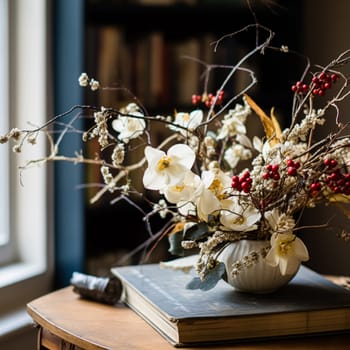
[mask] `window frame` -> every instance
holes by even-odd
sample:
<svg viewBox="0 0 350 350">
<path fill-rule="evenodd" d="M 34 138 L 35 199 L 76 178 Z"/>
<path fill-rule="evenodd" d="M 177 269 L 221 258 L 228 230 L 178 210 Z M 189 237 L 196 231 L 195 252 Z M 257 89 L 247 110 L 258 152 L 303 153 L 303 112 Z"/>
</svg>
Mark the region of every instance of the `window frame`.
<svg viewBox="0 0 350 350">
<path fill-rule="evenodd" d="M 0 297 L 2 306 L 0 313 L 0 329 L 7 327 L 1 327 L 2 322 L 6 322 L 6 315 L 10 315 L 14 310 L 25 309 L 25 304 L 35 298 L 48 292 L 52 289 L 53 264 L 52 227 L 52 200 L 51 167 L 46 165 L 31 168 L 22 172 L 18 168 L 35 155 L 39 157 L 45 154 L 45 146 L 41 145 L 28 147 L 19 154 L 13 154 L 9 146 L 10 168 L 9 184 L 10 192 L 10 224 L 11 234 L 15 239 L 15 256 L 11 263 L 0 267 Z M 9 62 L 10 90 L 9 105 L 10 127 L 29 128 L 29 121 L 36 125 L 43 124 L 52 109 L 52 93 L 49 82 L 50 62 L 48 39 L 51 33 L 50 24 L 50 1 L 42 0 L 4 0 L 9 4 L 10 32 Z"/>
<path fill-rule="evenodd" d="M 0 116 L 5 116 L 5 118 L 0 121 L 0 134 L 5 133 L 9 127 L 9 86 L 9 44 L 10 40 L 9 35 L 9 0 L 0 0 L 0 50 L 2 53 L 0 69 Z M 9 187 L 8 185 L 10 176 L 9 171 L 9 148 L 7 144 L 0 148 L 0 159 L 2 159 L 0 166 L 1 177 L 0 180 L 0 199 L 1 203 L 0 206 L 2 209 L 0 212 L 0 266 L 10 261 L 13 256 L 13 240 L 11 240 L 10 229 L 9 208 L 7 204 L 10 200 Z"/>
</svg>

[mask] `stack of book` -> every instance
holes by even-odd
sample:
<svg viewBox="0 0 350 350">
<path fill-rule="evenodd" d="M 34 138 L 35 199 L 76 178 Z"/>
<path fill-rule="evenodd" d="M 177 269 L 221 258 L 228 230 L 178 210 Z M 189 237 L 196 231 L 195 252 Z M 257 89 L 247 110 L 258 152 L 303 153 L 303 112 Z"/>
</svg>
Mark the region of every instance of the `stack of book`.
<svg viewBox="0 0 350 350">
<path fill-rule="evenodd" d="M 186 285 L 193 277 L 194 271 L 187 273 L 177 270 L 171 270 L 163 267 L 159 264 L 144 264 L 146 265 L 126 266 L 112 268 L 112 273 L 122 281 L 124 291 L 122 301 L 137 313 L 171 343 L 176 347 L 235 342 L 246 340 L 305 335 L 332 332 L 345 332 L 350 330 L 350 291 L 335 284 L 309 268 L 302 266 L 297 275 L 288 285 L 271 294 L 252 294 L 237 292 L 229 285 L 222 281 L 213 289 L 206 292 L 186 289 Z"/>
</svg>

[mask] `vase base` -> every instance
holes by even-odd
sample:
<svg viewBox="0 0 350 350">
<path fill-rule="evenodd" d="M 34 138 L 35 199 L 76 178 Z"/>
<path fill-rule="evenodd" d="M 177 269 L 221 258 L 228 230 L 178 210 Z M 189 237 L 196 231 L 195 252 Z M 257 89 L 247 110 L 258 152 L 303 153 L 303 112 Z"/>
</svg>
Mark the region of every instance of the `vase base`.
<svg viewBox="0 0 350 350">
<path fill-rule="evenodd" d="M 235 292 L 249 294 L 271 294 L 277 292 L 281 287 L 269 289 L 261 289 L 255 290 L 245 289 L 241 289 L 236 287 L 232 287 L 234 291 Z"/>
<path fill-rule="evenodd" d="M 243 269 L 237 273 L 232 273 L 236 262 L 244 259 L 247 255 L 253 251 L 257 252 L 269 246 L 269 242 L 267 241 L 242 240 L 240 241 L 231 243 L 221 252 L 220 259 L 225 265 L 227 276 L 225 281 L 233 287 L 235 291 L 254 294 L 267 294 L 275 292 L 280 288 L 286 285 L 295 275 L 299 267 L 297 268 L 293 274 L 286 275 L 282 275 L 278 266 L 272 266 L 267 263 L 263 257 L 260 257 L 259 260 L 250 266 Z"/>
</svg>

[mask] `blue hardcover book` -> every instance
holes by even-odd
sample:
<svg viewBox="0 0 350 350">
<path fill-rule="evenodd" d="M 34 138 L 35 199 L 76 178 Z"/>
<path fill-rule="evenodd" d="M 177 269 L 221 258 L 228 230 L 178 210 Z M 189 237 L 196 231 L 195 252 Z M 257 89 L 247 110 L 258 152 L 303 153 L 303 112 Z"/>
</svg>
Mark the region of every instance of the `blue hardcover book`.
<svg viewBox="0 0 350 350">
<path fill-rule="evenodd" d="M 225 342 L 233 342 L 274 337 L 294 336 L 330 332 L 342 332 L 350 330 L 350 291 L 332 282 L 309 268 L 302 266 L 297 274 L 288 285 L 271 294 L 250 294 L 238 292 L 222 280 L 212 290 L 204 291 L 186 289 L 186 284 L 193 278 L 193 274 L 161 267 L 160 263 L 111 268 L 113 273 L 122 281 L 124 291 L 122 301 L 142 317 L 172 344 L 179 347 L 184 346 Z"/>
</svg>

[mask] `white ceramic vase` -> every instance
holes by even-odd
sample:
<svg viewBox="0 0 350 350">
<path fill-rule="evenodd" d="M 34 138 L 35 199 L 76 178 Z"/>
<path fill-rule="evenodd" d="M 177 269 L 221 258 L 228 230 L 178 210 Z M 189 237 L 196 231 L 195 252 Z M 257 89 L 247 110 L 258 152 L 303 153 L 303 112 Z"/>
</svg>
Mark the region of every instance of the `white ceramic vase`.
<svg viewBox="0 0 350 350">
<path fill-rule="evenodd" d="M 298 270 L 298 268 L 293 275 L 282 275 L 278 266 L 274 267 L 266 263 L 265 259 L 260 256 L 258 262 L 249 267 L 242 270 L 235 276 L 232 275 L 233 265 L 235 262 L 240 260 L 253 251 L 259 251 L 269 245 L 269 241 L 249 240 L 241 240 L 230 244 L 224 249 L 220 255 L 219 260 L 225 264 L 227 273 L 227 281 L 236 291 L 255 293 L 270 293 L 289 283 L 290 280 L 294 277 Z"/>
</svg>

